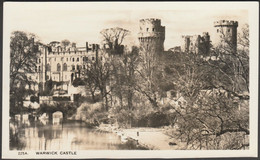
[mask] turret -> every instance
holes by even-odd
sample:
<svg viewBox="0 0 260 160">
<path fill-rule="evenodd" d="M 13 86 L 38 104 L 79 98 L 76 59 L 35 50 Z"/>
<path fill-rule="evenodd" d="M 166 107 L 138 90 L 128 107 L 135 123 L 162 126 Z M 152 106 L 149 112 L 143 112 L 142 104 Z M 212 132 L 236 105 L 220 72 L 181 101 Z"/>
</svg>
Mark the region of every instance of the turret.
<svg viewBox="0 0 260 160">
<path fill-rule="evenodd" d="M 237 32 L 238 22 L 236 21 L 223 20 L 219 20 L 219 21 L 214 22 L 214 27 L 216 28 L 215 33 L 215 37 L 214 46 L 217 47 L 221 47 L 221 48 L 226 50 L 231 49 L 231 51 L 235 53 L 237 48 Z"/>
<path fill-rule="evenodd" d="M 143 50 L 155 52 L 160 52 L 164 50 L 165 31 L 165 26 L 161 26 L 161 20 L 159 19 L 149 18 L 151 19 L 141 19 L 140 22 L 140 31 L 138 35 L 139 43 L 140 41 L 140 46 Z"/>
</svg>

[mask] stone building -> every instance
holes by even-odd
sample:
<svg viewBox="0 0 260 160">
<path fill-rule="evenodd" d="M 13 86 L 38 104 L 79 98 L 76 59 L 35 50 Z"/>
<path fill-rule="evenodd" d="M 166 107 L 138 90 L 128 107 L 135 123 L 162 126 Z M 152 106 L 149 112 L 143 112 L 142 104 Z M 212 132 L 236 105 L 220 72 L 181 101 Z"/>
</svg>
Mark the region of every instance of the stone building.
<svg viewBox="0 0 260 160">
<path fill-rule="evenodd" d="M 237 46 L 237 32 L 238 22 L 236 21 L 223 20 L 219 20 L 214 22 L 215 31 L 215 35 L 214 46 L 223 48 L 223 47 L 227 49 L 229 48 L 233 51 L 231 52 L 236 52 Z"/>
<path fill-rule="evenodd" d="M 36 67 L 34 73 L 28 73 L 28 76 L 32 79 L 38 83 L 31 87 L 35 90 L 39 90 L 38 85 L 41 84 L 45 84 L 46 81 L 51 80 L 54 82 L 60 82 L 60 88 L 58 89 L 64 90 L 68 90 L 69 85 L 70 86 L 74 79 L 79 78 L 83 74 L 83 70 L 90 64 L 95 61 L 99 51 L 99 44 L 90 44 L 89 45 L 87 41 L 85 47 L 76 47 L 75 44 L 65 47 L 60 45 L 60 42 L 54 41 L 46 45 L 40 45 L 39 48 L 38 58 L 36 62 Z M 54 88 L 57 89 L 59 88 Z"/>
<path fill-rule="evenodd" d="M 204 32 L 202 36 L 200 35 L 190 35 L 182 36 L 181 47 L 181 51 L 183 52 L 197 54 L 208 55 L 210 50 L 210 37 L 208 32 Z"/>
<path fill-rule="evenodd" d="M 139 43 L 140 41 L 140 46 L 142 50 L 156 52 L 156 53 L 164 51 L 165 30 L 165 26 L 162 26 L 161 24 L 161 20 L 159 19 L 150 18 L 148 19 L 141 19 L 140 22 L 140 31 L 138 35 Z"/>
</svg>

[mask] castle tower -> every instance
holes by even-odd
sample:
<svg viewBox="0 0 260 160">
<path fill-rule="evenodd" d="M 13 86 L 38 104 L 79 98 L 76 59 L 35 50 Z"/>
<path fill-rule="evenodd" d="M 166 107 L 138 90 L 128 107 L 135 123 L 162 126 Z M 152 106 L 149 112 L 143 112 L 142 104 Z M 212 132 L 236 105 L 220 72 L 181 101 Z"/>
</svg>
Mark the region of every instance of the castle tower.
<svg viewBox="0 0 260 160">
<path fill-rule="evenodd" d="M 237 32 L 238 22 L 236 21 L 221 20 L 214 22 L 214 27 L 216 28 L 215 33 L 215 40 L 214 44 L 217 48 L 217 46 L 220 46 L 224 49 L 228 49 L 229 47 L 232 51 L 232 52 L 236 53 L 237 45 Z M 225 48 L 223 48 L 224 46 Z"/>
<path fill-rule="evenodd" d="M 138 37 L 140 44 L 141 49 L 158 53 L 164 51 L 165 30 L 165 26 L 161 26 L 161 20 L 159 19 L 149 18 L 151 19 L 141 19 L 140 22 L 140 31 L 138 35 Z"/>
</svg>

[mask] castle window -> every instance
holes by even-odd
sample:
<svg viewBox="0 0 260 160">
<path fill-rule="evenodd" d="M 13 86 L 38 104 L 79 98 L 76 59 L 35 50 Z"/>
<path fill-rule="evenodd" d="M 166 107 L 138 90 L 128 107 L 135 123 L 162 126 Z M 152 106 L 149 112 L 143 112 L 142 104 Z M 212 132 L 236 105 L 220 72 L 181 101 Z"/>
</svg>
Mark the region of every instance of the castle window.
<svg viewBox="0 0 260 160">
<path fill-rule="evenodd" d="M 48 65 L 47 63 L 46 67 L 46 71 L 50 71 L 50 67 L 51 68 L 49 63 Z"/>
<path fill-rule="evenodd" d="M 94 58 L 96 57 L 92 57 L 92 60 L 96 59 Z"/>
<path fill-rule="evenodd" d="M 74 72 L 75 68 L 75 65 L 72 65 L 72 69 Z"/>
<path fill-rule="evenodd" d="M 63 65 L 63 71 L 67 71 L 67 64 L 65 62 Z"/>
<path fill-rule="evenodd" d="M 153 31 L 155 31 L 154 27 L 152 30 Z"/>
<path fill-rule="evenodd" d="M 58 62 L 57 67 L 57 71 L 61 71 L 61 66 Z"/>
<path fill-rule="evenodd" d="M 79 65 L 77 65 L 77 70 L 79 70 Z"/>
<path fill-rule="evenodd" d="M 35 68 L 35 72 L 37 72 L 37 65 Z"/>
<path fill-rule="evenodd" d="M 41 59 L 39 57 L 39 63 L 41 63 Z"/>
<path fill-rule="evenodd" d="M 38 71 L 41 72 L 41 67 L 39 65 Z"/>
<path fill-rule="evenodd" d="M 79 61 L 79 58 L 77 58 L 77 61 Z"/>
<path fill-rule="evenodd" d="M 148 33 L 149 28 L 145 29 L 147 30 Z"/>
<path fill-rule="evenodd" d="M 73 63 L 74 62 L 74 58 L 72 58 Z"/>
</svg>

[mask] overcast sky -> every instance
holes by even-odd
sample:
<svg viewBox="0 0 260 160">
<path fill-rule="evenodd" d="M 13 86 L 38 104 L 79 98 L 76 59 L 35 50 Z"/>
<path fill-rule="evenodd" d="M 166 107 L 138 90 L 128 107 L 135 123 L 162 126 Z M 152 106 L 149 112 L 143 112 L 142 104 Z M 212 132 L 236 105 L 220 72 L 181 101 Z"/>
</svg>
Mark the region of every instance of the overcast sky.
<svg viewBox="0 0 260 160">
<path fill-rule="evenodd" d="M 166 27 L 165 49 L 168 49 L 177 45 L 180 45 L 180 39 L 181 35 L 188 35 L 201 34 L 206 31 L 210 33 L 210 36 L 214 31 L 213 22 L 217 20 L 237 20 L 239 23 L 239 29 L 246 23 L 248 23 L 248 10 L 243 8 L 244 4 L 226 3 L 174 3 L 170 2 L 158 3 L 129 3 L 96 3 L 55 3 L 5 3 L 4 10 L 4 26 L 5 32 L 10 32 L 15 30 L 19 30 L 34 33 L 38 36 L 43 43 L 48 43 L 51 41 L 60 41 L 64 39 L 68 39 L 72 42 L 76 42 L 78 46 L 84 46 L 86 41 L 93 43 L 100 43 L 100 31 L 105 28 L 115 27 L 119 27 L 127 29 L 131 31 L 131 35 L 127 39 L 126 43 L 138 44 L 137 34 L 139 30 L 139 20 L 145 18 L 158 18 L 162 20 L 162 25 Z"/>
</svg>

